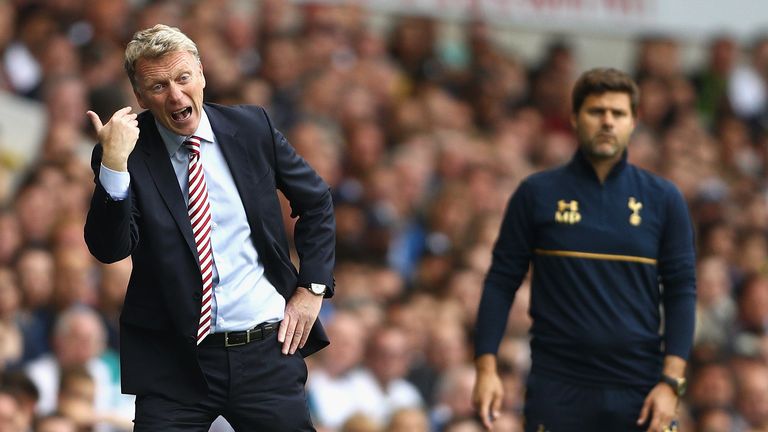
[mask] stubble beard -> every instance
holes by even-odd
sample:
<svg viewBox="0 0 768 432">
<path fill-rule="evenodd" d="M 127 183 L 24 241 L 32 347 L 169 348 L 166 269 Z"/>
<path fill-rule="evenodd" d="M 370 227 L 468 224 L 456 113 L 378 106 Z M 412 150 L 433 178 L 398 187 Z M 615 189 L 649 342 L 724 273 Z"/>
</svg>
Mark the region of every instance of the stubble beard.
<svg viewBox="0 0 768 432">
<path fill-rule="evenodd" d="M 596 160 L 605 160 L 615 158 L 618 153 L 620 152 L 621 146 L 617 137 L 612 134 L 601 133 L 587 140 L 585 144 L 581 146 L 589 157 Z"/>
</svg>

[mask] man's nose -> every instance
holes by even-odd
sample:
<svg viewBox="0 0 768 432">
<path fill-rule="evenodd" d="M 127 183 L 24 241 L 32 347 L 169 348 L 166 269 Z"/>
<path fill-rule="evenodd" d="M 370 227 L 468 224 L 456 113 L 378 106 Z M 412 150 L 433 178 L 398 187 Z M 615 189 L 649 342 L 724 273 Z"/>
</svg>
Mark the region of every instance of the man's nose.
<svg viewBox="0 0 768 432">
<path fill-rule="evenodd" d="M 182 95 L 182 93 L 180 87 L 174 83 L 171 83 L 169 87 L 169 98 L 173 101 L 177 101 L 181 99 Z"/>
<path fill-rule="evenodd" d="M 615 119 L 613 115 L 610 112 L 605 114 L 602 117 L 602 128 L 605 129 L 609 130 L 613 129 L 615 123 Z"/>
</svg>

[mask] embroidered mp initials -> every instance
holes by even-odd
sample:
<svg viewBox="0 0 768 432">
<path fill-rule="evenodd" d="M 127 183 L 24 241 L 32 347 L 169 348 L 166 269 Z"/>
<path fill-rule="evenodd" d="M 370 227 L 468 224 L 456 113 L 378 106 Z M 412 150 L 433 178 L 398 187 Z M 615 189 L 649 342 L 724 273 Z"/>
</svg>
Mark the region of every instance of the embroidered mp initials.
<svg viewBox="0 0 768 432">
<path fill-rule="evenodd" d="M 635 197 L 630 197 L 628 202 L 628 206 L 632 213 L 629 218 L 630 225 L 637 226 L 641 225 L 642 219 L 639 213 L 642 208 L 643 208 L 643 204 L 635 199 Z"/>
<path fill-rule="evenodd" d="M 564 200 L 559 200 L 555 217 L 556 222 L 560 223 L 571 224 L 575 224 L 581 221 L 581 216 L 579 212 L 579 208 L 578 201 L 572 200 L 567 202 Z"/>
</svg>

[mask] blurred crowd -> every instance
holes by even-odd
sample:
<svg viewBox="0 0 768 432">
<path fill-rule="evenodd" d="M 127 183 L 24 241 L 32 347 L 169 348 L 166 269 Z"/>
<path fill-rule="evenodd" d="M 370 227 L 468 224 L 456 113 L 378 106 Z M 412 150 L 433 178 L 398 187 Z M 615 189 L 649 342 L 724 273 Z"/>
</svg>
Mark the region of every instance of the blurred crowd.
<svg viewBox="0 0 768 432">
<path fill-rule="evenodd" d="M 134 399 L 119 393 L 118 318 L 131 266 L 129 259 L 109 266 L 94 261 L 84 244 L 82 230 L 94 180 L 88 161 L 95 141 L 84 113 L 91 108 L 105 120 L 123 105 L 137 107 L 122 67 L 124 44 L 136 30 L 163 23 L 181 28 L 199 45 L 206 79 L 206 98 L 210 103 L 263 105 L 289 140 L 333 188 L 338 229 L 337 295 L 320 312 L 333 344 L 308 360 L 310 409 L 320 432 L 478 432 L 470 399 L 474 379 L 472 333 L 484 276 L 506 202 L 525 175 L 567 162 L 577 147 L 569 125 L 571 85 L 578 75 L 578 53 L 565 37 L 554 37 L 534 65 L 496 43 L 497 29 L 476 20 L 464 24 L 461 39 L 446 41 L 440 37 L 440 23 L 424 17 L 388 16 L 387 26 L 370 26 L 370 12 L 355 6 L 296 5 L 286 0 L 237 1 L 233 0 L 0 0 L 0 92 L 18 102 L 37 102 L 44 113 L 42 140 L 30 159 L 9 140 L 0 146 L 0 432 L 130 431 Z M 696 337 L 689 369 L 690 388 L 680 410 L 682 431 L 768 431 L 768 206 L 765 179 L 768 157 L 768 36 L 744 42 L 724 33 L 709 40 L 706 59 L 690 71 L 681 66 L 681 41 L 663 34 L 638 38 L 632 72 L 641 87 L 640 124 L 628 151 L 631 162 L 673 180 L 687 198 L 697 231 L 698 288 Z M 529 287 L 526 281 L 517 294 L 499 356 L 506 397 L 496 431 L 520 431 L 523 390 L 529 363 L 527 340 Z"/>
</svg>

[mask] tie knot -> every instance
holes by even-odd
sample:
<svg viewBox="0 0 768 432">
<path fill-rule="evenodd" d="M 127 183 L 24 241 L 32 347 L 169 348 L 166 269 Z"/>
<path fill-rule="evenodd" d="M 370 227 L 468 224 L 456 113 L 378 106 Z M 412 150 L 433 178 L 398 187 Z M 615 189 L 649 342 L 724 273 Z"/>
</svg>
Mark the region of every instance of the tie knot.
<svg viewBox="0 0 768 432">
<path fill-rule="evenodd" d="M 189 150 L 192 155 L 197 156 L 200 154 L 201 140 L 198 136 L 191 136 L 184 142 L 184 146 Z"/>
</svg>

